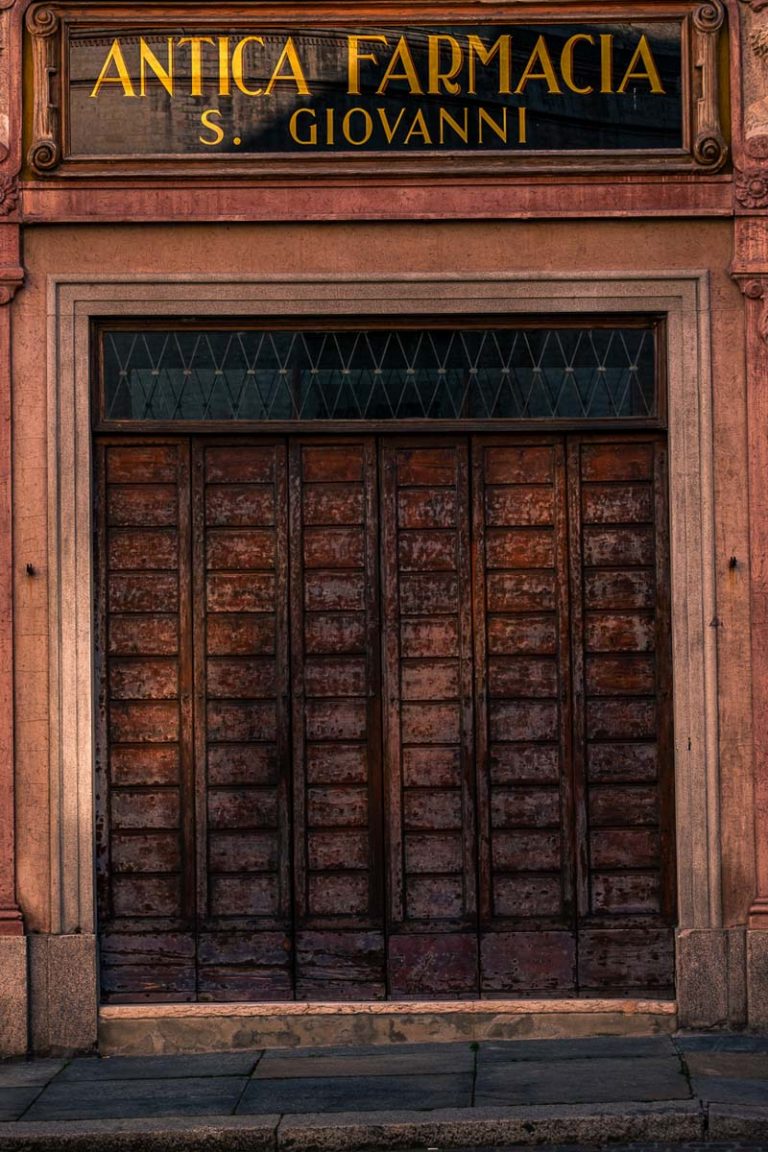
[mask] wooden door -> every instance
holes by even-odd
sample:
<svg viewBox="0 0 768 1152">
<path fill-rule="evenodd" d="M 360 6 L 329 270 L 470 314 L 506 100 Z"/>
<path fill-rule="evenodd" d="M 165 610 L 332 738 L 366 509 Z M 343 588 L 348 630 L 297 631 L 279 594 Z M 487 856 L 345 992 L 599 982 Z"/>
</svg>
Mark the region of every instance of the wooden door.
<svg viewBox="0 0 768 1152">
<path fill-rule="evenodd" d="M 106 440 L 97 444 L 96 504 L 100 719 L 98 728 L 97 851 L 103 992 L 109 1000 L 248 1000 L 668 993 L 672 991 L 674 893 L 665 450 L 661 436 L 413 437 L 409 438 Z"/>
</svg>

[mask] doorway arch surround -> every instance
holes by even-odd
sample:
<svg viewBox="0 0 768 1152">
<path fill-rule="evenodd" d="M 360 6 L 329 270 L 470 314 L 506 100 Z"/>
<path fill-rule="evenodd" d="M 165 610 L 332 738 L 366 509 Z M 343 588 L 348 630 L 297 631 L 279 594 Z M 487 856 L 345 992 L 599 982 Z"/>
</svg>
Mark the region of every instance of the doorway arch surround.
<svg viewBox="0 0 768 1152">
<path fill-rule="evenodd" d="M 195 316 L 202 321 L 234 315 L 260 319 L 369 315 L 470 317 L 652 313 L 666 317 L 667 329 L 673 697 L 679 930 L 721 927 L 717 702 L 717 633 L 708 625 L 716 614 L 712 401 L 708 277 L 701 271 L 670 275 L 476 276 L 472 274 L 339 277 L 159 278 L 155 276 L 48 279 L 48 442 L 51 854 L 51 932 L 90 940 L 95 954 L 93 830 L 94 753 L 93 724 L 94 694 L 91 415 L 91 322 L 104 318 Z M 94 962 L 92 1000 L 95 1009 L 98 992 Z"/>
</svg>

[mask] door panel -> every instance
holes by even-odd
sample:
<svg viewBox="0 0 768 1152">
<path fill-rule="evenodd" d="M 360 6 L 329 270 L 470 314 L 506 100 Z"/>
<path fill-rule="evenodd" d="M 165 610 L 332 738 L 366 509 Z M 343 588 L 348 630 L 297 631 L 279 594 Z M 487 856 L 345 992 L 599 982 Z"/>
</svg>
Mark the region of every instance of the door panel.
<svg viewBox="0 0 768 1152">
<path fill-rule="evenodd" d="M 562 438 L 518 443 L 477 438 L 473 445 L 475 616 L 477 749 L 481 942 L 481 990 L 490 993 L 546 992 L 567 995 L 576 989 L 576 946 L 573 863 L 573 781 L 571 775 L 571 714 L 569 664 L 565 453 Z"/>
<path fill-rule="evenodd" d="M 296 996 L 300 999 L 380 999 L 386 995 L 382 889 L 381 742 L 377 556 L 378 518 L 375 441 L 368 439 L 339 444 L 294 442 L 291 448 L 291 571 L 295 898 L 296 920 Z"/>
<path fill-rule="evenodd" d="M 113 1002 L 144 1000 L 174 1001 L 194 998 L 196 985 L 194 918 L 194 831 L 191 818 L 192 762 L 191 722 L 192 662 L 189 581 L 189 464 L 187 443 L 133 443 L 100 443 L 95 454 L 98 612 L 96 626 L 100 668 L 100 689 L 97 722 L 96 849 L 103 993 Z"/>
<path fill-rule="evenodd" d="M 673 988 L 674 949 L 672 928 L 674 871 L 671 778 L 670 651 L 665 448 L 659 437 L 618 441 L 596 437 L 571 439 L 569 447 L 572 608 L 572 643 L 576 708 L 575 770 L 584 780 L 584 801 L 579 820 L 580 874 L 579 988 L 588 994 L 652 993 Z"/>
<path fill-rule="evenodd" d="M 292 994 L 288 714 L 286 451 L 283 443 L 238 445 L 196 442 L 193 452 L 193 487 L 195 643 L 195 707 L 198 953 L 198 996 L 200 1000 L 283 999 Z"/>
<path fill-rule="evenodd" d="M 387 766 L 388 935 L 388 974 L 391 995 L 469 995 L 477 993 L 477 968 L 475 829 L 472 765 L 472 683 L 469 488 L 467 443 L 442 440 L 425 445 L 384 443 L 381 449 L 383 626 L 385 657 L 385 762 Z"/>
</svg>

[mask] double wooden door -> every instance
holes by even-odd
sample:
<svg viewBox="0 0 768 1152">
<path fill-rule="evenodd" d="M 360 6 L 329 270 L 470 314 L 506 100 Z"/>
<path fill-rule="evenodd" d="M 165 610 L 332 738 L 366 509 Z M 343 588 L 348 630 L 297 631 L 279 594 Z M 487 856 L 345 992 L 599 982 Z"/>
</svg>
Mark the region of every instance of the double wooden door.
<svg viewBox="0 0 768 1152">
<path fill-rule="evenodd" d="M 668 575 L 663 438 L 648 436 L 241 438 L 100 439 L 96 445 L 97 624 L 100 690 L 97 847 L 102 988 L 106 1000 L 263 1000 L 671 993 L 673 896 Z"/>
</svg>

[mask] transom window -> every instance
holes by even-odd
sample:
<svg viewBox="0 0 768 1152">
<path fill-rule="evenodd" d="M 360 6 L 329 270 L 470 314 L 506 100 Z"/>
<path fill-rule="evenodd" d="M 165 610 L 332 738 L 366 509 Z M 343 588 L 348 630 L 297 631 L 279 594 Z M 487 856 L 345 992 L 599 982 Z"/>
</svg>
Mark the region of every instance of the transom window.
<svg viewBox="0 0 768 1152">
<path fill-rule="evenodd" d="M 582 421 L 653 421 L 659 416 L 657 325 L 623 320 L 619 325 L 458 327 L 268 328 L 106 327 L 101 331 L 101 420 L 107 422 L 257 422 Z"/>
</svg>

